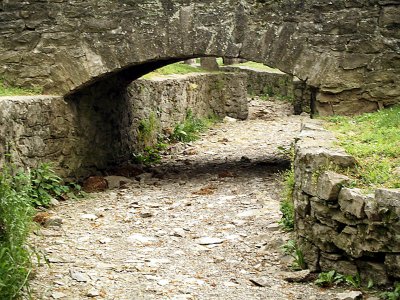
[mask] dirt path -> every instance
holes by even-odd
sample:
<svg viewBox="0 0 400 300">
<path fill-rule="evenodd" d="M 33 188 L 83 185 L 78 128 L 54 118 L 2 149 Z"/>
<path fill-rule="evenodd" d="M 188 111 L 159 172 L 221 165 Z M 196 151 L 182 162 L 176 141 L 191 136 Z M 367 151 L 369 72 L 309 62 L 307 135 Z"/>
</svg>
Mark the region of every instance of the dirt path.
<svg viewBox="0 0 400 300">
<path fill-rule="evenodd" d="M 202 139 L 184 147 L 178 153 L 167 158 L 157 169 L 157 178 L 148 174 L 140 175 L 141 179 L 122 188 L 96 194 L 79 202 L 68 201 L 56 207 L 53 211 L 64 220 L 62 226 L 41 229 L 41 236 L 34 236 L 35 243 L 41 247 L 50 261 L 49 265 L 43 264 L 38 270 L 32 284 L 35 299 L 195 299 L 324 299 L 325 293 L 311 284 L 295 284 L 284 281 L 282 273 L 290 262 L 282 253 L 280 248 L 290 237 L 279 228 L 279 171 L 287 166 L 277 146 L 288 147 L 299 130 L 302 116 L 290 116 L 290 111 L 285 104 L 279 102 L 251 101 L 251 119 L 244 121 L 222 123 L 203 135 Z"/>
</svg>

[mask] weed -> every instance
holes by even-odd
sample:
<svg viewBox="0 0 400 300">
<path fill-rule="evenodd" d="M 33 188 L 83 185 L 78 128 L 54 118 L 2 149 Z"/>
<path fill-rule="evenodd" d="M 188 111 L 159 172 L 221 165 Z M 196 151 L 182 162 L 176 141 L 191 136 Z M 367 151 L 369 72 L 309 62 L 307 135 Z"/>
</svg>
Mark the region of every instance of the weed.
<svg viewBox="0 0 400 300">
<path fill-rule="evenodd" d="M 28 173 L 24 176 L 20 173 L 16 176 L 12 175 L 14 172 L 11 167 L 4 167 L 0 177 L 0 294 L 2 299 L 13 299 L 17 297 L 23 288 L 27 286 L 27 280 L 32 268 L 30 251 L 26 244 L 26 241 L 32 225 L 32 217 L 34 213 L 34 209 L 32 208 L 30 195 L 32 189 Z"/>
<path fill-rule="evenodd" d="M 189 142 L 197 140 L 199 137 L 199 133 L 202 132 L 208 128 L 214 123 L 217 122 L 217 118 L 215 116 L 211 116 L 207 118 L 201 119 L 194 117 L 192 112 L 189 110 L 186 115 L 185 121 L 176 125 L 172 134 L 170 138 L 172 141 Z"/>
<path fill-rule="evenodd" d="M 279 223 L 285 231 L 290 231 L 294 230 L 294 213 L 293 196 L 294 184 L 295 186 L 294 172 L 293 167 L 282 174 L 284 183 L 284 187 L 282 193 L 282 200 L 280 204 L 280 210 L 283 214 Z"/>
<path fill-rule="evenodd" d="M 298 248 L 297 243 L 293 240 L 289 240 L 286 244 L 282 246 L 283 252 L 286 254 L 291 256 L 294 260 L 292 267 L 295 270 L 301 270 L 306 269 L 306 265 L 302 251 Z"/>
<path fill-rule="evenodd" d="M 324 272 L 320 273 L 315 283 L 316 284 L 323 287 L 332 287 L 333 285 L 337 285 L 341 283 L 345 282 L 345 277 L 334 270 L 332 270 L 328 272 Z"/>
<path fill-rule="evenodd" d="M 336 116 L 327 118 L 328 124 L 328 128 L 337 132 L 340 145 L 350 154 L 354 156 L 358 162 L 357 166 L 352 170 L 350 174 L 354 179 L 359 187 L 372 190 L 379 187 L 392 188 L 400 188 L 400 176 L 392 176 L 400 164 L 400 104 L 389 109 L 385 109 L 374 113 L 369 113 L 350 118 L 351 117 Z"/>
<path fill-rule="evenodd" d="M 63 180 L 58 176 L 57 176 L 52 168 L 51 164 L 45 163 L 30 171 L 29 176 L 30 183 L 31 187 L 29 196 L 31 200 L 31 204 L 35 207 L 39 206 L 48 207 L 53 197 L 54 198 L 71 199 L 75 199 L 78 197 L 83 197 L 84 193 L 81 191 L 81 187 L 77 183 L 72 183 L 68 186 L 63 184 Z M 26 176 L 26 174 L 22 172 L 18 172 L 17 176 Z"/>
<path fill-rule="evenodd" d="M 149 115 L 148 119 L 144 119 L 139 122 L 137 138 L 139 145 L 139 147 L 145 148 L 153 146 L 157 141 L 158 137 L 158 133 L 160 126 L 159 121 L 158 121 L 154 112 L 153 112 Z"/>
<path fill-rule="evenodd" d="M 393 291 L 389 291 L 381 293 L 380 296 L 382 299 L 389 300 L 400 300 L 400 283 L 397 282 L 394 287 Z"/>
<path fill-rule="evenodd" d="M 67 186 L 62 184 L 62 179 L 56 175 L 52 168 L 50 164 L 41 164 L 38 168 L 31 170 L 30 174 L 31 188 L 30 194 L 31 202 L 33 206 L 41 206 L 48 207 L 53 197 L 57 198 L 64 197 L 70 192 L 70 188 Z M 18 173 L 22 176 L 24 176 L 23 173 Z"/>
<path fill-rule="evenodd" d="M 133 154 L 133 162 L 136 163 L 141 163 L 145 165 L 150 165 L 155 163 L 159 163 L 161 160 L 161 156 L 160 152 L 166 149 L 167 145 L 162 143 L 158 143 L 158 144 L 152 147 L 148 146 L 144 148 L 143 152 L 137 154 Z"/>
<path fill-rule="evenodd" d="M 355 276 L 351 275 L 345 275 L 344 278 L 344 282 L 349 285 L 355 288 L 360 288 L 361 286 L 361 278 L 359 273 L 358 272 Z"/>
</svg>

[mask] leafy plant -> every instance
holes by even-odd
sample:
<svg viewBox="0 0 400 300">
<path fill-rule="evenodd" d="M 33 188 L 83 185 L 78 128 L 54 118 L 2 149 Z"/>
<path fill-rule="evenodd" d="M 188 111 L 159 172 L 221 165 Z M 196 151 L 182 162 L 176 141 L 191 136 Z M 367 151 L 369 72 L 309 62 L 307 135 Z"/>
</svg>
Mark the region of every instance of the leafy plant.
<svg viewBox="0 0 400 300">
<path fill-rule="evenodd" d="M 38 168 L 31 170 L 30 175 L 31 187 L 29 195 L 33 206 L 41 206 L 48 207 L 53 197 L 54 198 L 69 197 L 73 196 L 73 194 L 68 186 L 64 185 L 62 179 L 56 175 L 50 164 L 41 164 Z M 20 176 L 24 176 L 24 173 L 20 173 L 19 172 Z M 77 186 L 75 184 L 75 189 Z"/>
<path fill-rule="evenodd" d="M 162 143 L 159 143 L 153 147 L 149 146 L 145 147 L 143 151 L 143 152 L 137 154 L 133 154 L 133 161 L 136 163 L 141 163 L 147 165 L 149 165 L 155 163 L 159 163 L 161 160 L 161 156 L 160 152 L 165 149 L 167 145 Z"/>
<path fill-rule="evenodd" d="M 26 243 L 31 227 L 34 210 L 31 204 L 32 200 L 31 195 L 32 188 L 29 174 L 22 175 L 20 172 L 17 176 L 11 174 L 15 171 L 7 165 L 0 174 L 0 294 L 2 299 L 13 299 L 17 297 L 23 288 L 27 286 L 28 278 L 32 268 L 31 255 Z"/>
<path fill-rule="evenodd" d="M 360 288 L 361 286 L 361 278 L 359 273 L 357 273 L 357 274 L 353 276 L 354 275 L 344 275 L 344 282 L 349 285 L 355 288 Z"/>
<path fill-rule="evenodd" d="M 173 141 L 189 142 L 197 140 L 199 137 L 199 133 L 205 130 L 218 120 L 215 116 L 210 116 L 207 118 L 201 119 L 194 117 L 192 112 L 193 111 L 189 110 L 186 115 L 185 121 L 176 125 L 172 134 L 170 138 Z"/>
<path fill-rule="evenodd" d="M 143 147 L 144 150 L 146 147 L 150 147 L 157 143 L 158 137 L 158 133 L 160 126 L 159 121 L 158 121 L 154 112 L 153 112 L 149 115 L 148 119 L 144 119 L 140 121 L 138 128 L 138 132 L 137 137 L 139 143 L 139 147 Z"/>
<path fill-rule="evenodd" d="M 381 293 L 380 296 L 382 299 L 389 300 L 400 300 L 400 283 L 397 282 L 394 287 L 393 291 L 389 291 Z"/>
<path fill-rule="evenodd" d="M 283 251 L 286 255 L 290 255 L 294 260 L 292 267 L 295 270 L 302 270 L 307 268 L 302 251 L 298 248 L 297 243 L 293 240 L 289 240 L 286 244 L 282 246 Z"/>
<path fill-rule="evenodd" d="M 294 176 L 294 172 L 293 167 L 283 173 L 284 187 L 282 194 L 282 200 L 280 204 L 280 210 L 283 214 L 279 223 L 285 231 L 290 231 L 294 230 L 294 212 L 293 197 L 293 193 L 295 181 Z"/>
<path fill-rule="evenodd" d="M 332 287 L 333 285 L 337 285 L 341 283 L 345 282 L 345 277 L 334 270 L 332 270 L 328 272 L 324 272 L 320 273 L 315 283 L 316 284 L 323 287 Z"/>
</svg>

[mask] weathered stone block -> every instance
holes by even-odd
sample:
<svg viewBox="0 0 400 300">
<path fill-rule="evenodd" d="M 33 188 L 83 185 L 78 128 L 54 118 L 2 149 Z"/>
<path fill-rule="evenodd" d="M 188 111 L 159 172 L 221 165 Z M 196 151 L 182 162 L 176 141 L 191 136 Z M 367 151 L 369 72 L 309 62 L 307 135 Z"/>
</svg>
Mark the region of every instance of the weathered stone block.
<svg viewBox="0 0 400 300">
<path fill-rule="evenodd" d="M 375 286 L 382 286 L 386 285 L 390 282 L 386 272 L 385 267 L 383 263 L 379 263 L 366 261 L 360 261 L 362 260 L 358 261 L 357 262 L 357 266 L 358 266 L 362 282 L 367 282 L 370 280 L 372 280 Z"/>
<path fill-rule="evenodd" d="M 325 252 L 335 252 L 338 250 L 334 243 L 333 242 L 337 236 L 338 235 L 337 233 L 332 227 L 324 225 L 318 223 L 314 223 L 312 226 L 312 242 L 320 249 Z"/>
<path fill-rule="evenodd" d="M 307 264 L 308 269 L 312 272 L 316 272 L 320 270 L 319 263 L 319 259 L 320 251 L 317 247 L 307 240 L 299 237 L 297 240 L 297 244 L 302 253 L 304 257 L 304 259 Z"/>
<path fill-rule="evenodd" d="M 364 207 L 365 205 L 366 200 L 366 196 L 362 194 L 361 190 L 357 189 L 354 189 L 344 188 L 340 191 L 339 196 L 339 201 L 340 209 L 346 214 L 350 214 L 358 218 L 362 218 L 365 217 Z"/>
<path fill-rule="evenodd" d="M 374 196 L 372 195 L 365 195 L 365 201 L 364 211 L 369 221 L 381 221 L 382 219 L 379 206 Z"/>
<path fill-rule="evenodd" d="M 383 205 L 390 206 L 396 208 L 400 208 L 400 189 L 378 189 L 375 191 L 375 195 L 376 201 L 380 204 L 378 205 Z"/>
<path fill-rule="evenodd" d="M 325 171 L 319 176 L 317 186 L 317 196 L 321 199 L 329 201 L 333 201 L 338 199 L 338 197 L 340 190 L 344 184 L 348 183 L 349 179 L 348 177 L 338 173 L 330 171 Z"/>
<path fill-rule="evenodd" d="M 309 196 L 305 194 L 300 191 L 296 191 L 294 194 L 294 208 L 296 212 L 299 216 L 304 218 L 305 217 L 310 214 L 310 201 Z"/>
<path fill-rule="evenodd" d="M 328 272 L 326 271 L 334 270 L 341 274 L 348 275 L 356 275 L 358 272 L 357 265 L 353 262 L 348 260 L 344 260 L 342 255 L 334 255 L 322 252 L 321 253 L 319 262 L 321 270 L 321 271 Z"/>
<path fill-rule="evenodd" d="M 394 254 L 387 253 L 385 257 L 385 262 L 384 262 L 387 269 L 387 273 L 391 276 L 397 279 L 399 279 L 400 277 L 400 253 L 392 253 Z"/>
<path fill-rule="evenodd" d="M 337 209 L 328 207 L 325 203 L 316 197 L 312 197 L 310 200 L 311 206 L 311 216 L 321 222 L 321 223 L 331 227 L 335 229 L 335 230 L 339 227 L 339 222 L 338 222 L 331 217 L 341 212 Z"/>
</svg>

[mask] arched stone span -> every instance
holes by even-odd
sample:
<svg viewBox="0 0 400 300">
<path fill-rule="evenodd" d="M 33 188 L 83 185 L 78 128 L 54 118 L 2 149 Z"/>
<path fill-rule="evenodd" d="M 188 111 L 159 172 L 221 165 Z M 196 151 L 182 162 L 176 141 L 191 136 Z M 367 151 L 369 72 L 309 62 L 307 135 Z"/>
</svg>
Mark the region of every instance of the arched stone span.
<svg viewBox="0 0 400 300">
<path fill-rule="evenodd" d="M 43 85 L 45 93 L 70 94 L 91 84 L 106 79 L 134 79 L 141 71 L 140 66 L 154 67 L 160 64 L 191 57 L 208 56 L 238 57 L 260 62 L 297 76 L 319 90 L 315 98 L 319 111 L 326 113 L 353 112 L 376 109 L 379 105 L 387 105 L 400 101 L 400 89 L 397 83 L 400 79 L 400 5 L 398 0 L 255 0 L 144 0 L 28 1 L 4 0 L 0 6 L 0 76 L 19 85 Z"/>
</svg>

